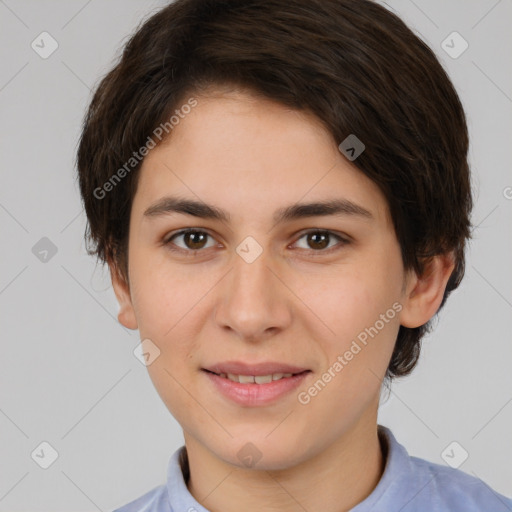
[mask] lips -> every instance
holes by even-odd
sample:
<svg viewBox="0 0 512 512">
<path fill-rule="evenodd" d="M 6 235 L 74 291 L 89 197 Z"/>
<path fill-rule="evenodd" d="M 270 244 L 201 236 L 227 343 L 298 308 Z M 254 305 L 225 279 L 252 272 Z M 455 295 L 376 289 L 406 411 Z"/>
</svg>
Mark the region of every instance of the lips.
<svg viewBox="0 0 512 512">
<path fill-rule="evenodd" d="M 210 371 L 211 375 L 216 375 L 220 377 L 225 378 L 233 382 L 245 384 L 267 384 L 285 378 L 289 378 L 296 375 L 300 375 L 301 374 L 283 373 L 277 373 L 265 375 L 258 376 L 246 375 L 240 375 L 227 373 L 216 374 Z"/>
<path fill-rule="evenodd" d="M 235 361 L 227 361 L 218 363 L 202 368 L 202 369 L 218 375 L 225 374 L 230 374 L 240 376 L 264 376 L 278 374 L 289 374 L 294 375 L 308 371 L 308 368 L 296 366 L 278 362 L 266 362 L 255 364 L 251 364 Z"/>
<path fill-rule="evenodd" d="M 270 405 L 291 396 L 292 391 L 299 387 L 312 372 L 308 369 L 281 363 L 273 362 L 257 364 L 248 364 L 237 362 L 227 362 L 213 365 L 201 369 L 207 380 L 213 387 L 232 403 L 245 407 L 261 407 Z"/>
<path fill-rule="evenodd" d="M 245 363 L 240 361 L 226 361 L 209 365 L 201 369 L 213 387 L 232 403 L 245 407 L 260 407 L 267 406 L 290 395 L 292 391 L 302 384 L 312 371 L 304 367 L 278 362 L 265 362 L 254 364 Z"/>
</svg>

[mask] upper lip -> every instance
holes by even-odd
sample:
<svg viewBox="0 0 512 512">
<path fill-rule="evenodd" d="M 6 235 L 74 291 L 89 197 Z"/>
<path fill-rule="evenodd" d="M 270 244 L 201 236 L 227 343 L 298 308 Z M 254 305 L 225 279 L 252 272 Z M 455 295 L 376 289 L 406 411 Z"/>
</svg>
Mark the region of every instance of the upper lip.
<svg viewBox="0 0 512 512">
<path fill-rule="evenodd" d="M 238 375 L 260 376 L 278 373 L 290 373 L 294 374 L 301 373 L 309 369 L 280 362 L 265 362 L 254 364 L 250 364 L 238 361 L 227 361 L 211 365 L 202 369 L 204 369 L 218 374 L 227 373 Z"/>
</svg>

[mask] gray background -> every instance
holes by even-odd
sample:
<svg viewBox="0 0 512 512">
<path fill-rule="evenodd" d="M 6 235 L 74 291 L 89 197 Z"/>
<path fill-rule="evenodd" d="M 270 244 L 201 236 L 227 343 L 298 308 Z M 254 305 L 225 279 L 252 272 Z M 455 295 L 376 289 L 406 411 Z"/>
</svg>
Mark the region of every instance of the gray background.
<svg viewBox="0 0 512 512">
<path fill-rule="evenodd" d="M 181 430 L 157 395 L 143 365 L 132 355 L 139 342 L 138 333 L 126 330 L 117 323 L 117 306 L 107 273 L 85 252 L 83 240 L 85 221 L 74 176 L 74 155 L 82 118 L 93 87 L 112 64 L 120 48 L 139 21 L 166 3 L 162 1 L 24 1 L 0 0 L 1 75 L 0 80 L 0 137 L 1 157 L 0 220 L 2 239 L 0 286 L 1 357 L 0 368 L 0 511 L 107 511 L 133 499 L 164 482 L 168 458 L 183 441 Z M 478 225 L 468 256 L 467 274 L 459 290 L 453 294 L 441 314 L 435 332 L 425 340 L 421 362 L 412 376 L 395 384 L 388 400 L 381 407 L 380 422 L 390 427 L 412 454 L 443 464 L 442 451 L 455 439 L 470 455 L 460 468 L 483 479 L 500 493 L 512 496 L 512 380 L 511 376 L 512 276 L 510 257 L 512 250 L 512 176 L 510 170 L 512 83 L 510 67 L 512 0 L 398 0 L 387 2 L 438 54 L 453 80 L 467 111 L 471 138 L 471 160 L 476 200 L 473 222 Z M 30 46 L 43 30 L 49 32 L 60 46 L 48 59 L 42 59 Z M 440 45 L 451 32 L 458 31 L 470 46 L 457 60 L 449 56 Z M 45 440 L 60 455 L 48 469 L 42 469 L 30 455 Z M 43 263 L 31 250 L 42 237 L 49 237 L 58 252 Z"/>
</svg>

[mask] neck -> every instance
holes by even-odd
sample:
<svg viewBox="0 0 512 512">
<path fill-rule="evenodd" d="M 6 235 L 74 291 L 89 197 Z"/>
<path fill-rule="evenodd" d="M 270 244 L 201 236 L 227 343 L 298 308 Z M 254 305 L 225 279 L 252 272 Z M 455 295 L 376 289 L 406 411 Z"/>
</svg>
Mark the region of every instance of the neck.
<svg viewBox="0 0 512 512">
<path fill-rule="evenodd" d="M 318 509 L 318 503 L 321 499 L 323 512 L 337 512 L 348 511 L 369 496 L 382 476 L 385 460 L 379 439 L 375 414 L 374 421 L 356 425 L 333 443 L 315 455 L 294 466 L 281 470 L 259 470 L 240 468 L 227 463 L 219 458 L 196 440 L 185 434 L 190 476 L 187 485 L 192 496 L 206 508 L 212 512 L 266 511 L 293 512 Z"/>
</svg>

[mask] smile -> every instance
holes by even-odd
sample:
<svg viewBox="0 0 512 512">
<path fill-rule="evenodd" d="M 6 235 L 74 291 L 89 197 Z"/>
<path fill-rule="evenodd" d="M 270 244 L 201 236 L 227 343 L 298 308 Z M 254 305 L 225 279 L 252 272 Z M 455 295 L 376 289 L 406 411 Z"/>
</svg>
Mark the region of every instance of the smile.
<svg viewBox="0 0 512 512">
<path fill-rule="evenodd" d="M 219 376 L 219 377 L 226 378 L 234 382 L 245 384 L 255 383 L 258 384 L 265 384 L 285 378 L 292 377 L 293 373 L 277 373 L 265 375 L 240 375 L 229 373 L 222 373 L 220 374 L 215 374 Z"/>
<path fill-rule="evenodd" d="M 225 373 L 216 373 L 209 370 L 203 369 L 203 373 L 208 379 L 213 388 L 232 403 L 247 407 L 252 407 L 269 405 L 281 399 L 283 399 L 304 382 L 304 380 L 312 371 L 306 370 L 299 373 L 287 373 L 281 372 L 262 375 L 249 375 Z"/>
</svg>

